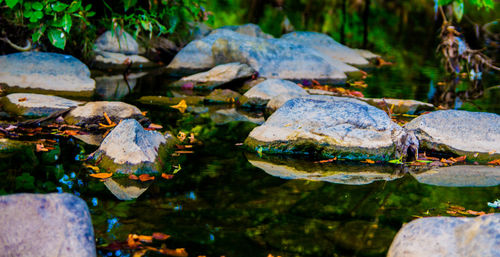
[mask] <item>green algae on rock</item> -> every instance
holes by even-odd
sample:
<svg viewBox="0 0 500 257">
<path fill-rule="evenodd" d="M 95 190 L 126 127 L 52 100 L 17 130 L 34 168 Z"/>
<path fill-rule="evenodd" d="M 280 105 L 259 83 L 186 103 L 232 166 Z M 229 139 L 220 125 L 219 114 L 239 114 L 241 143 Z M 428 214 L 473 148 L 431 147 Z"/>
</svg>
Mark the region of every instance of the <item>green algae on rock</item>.
<svg viewBox="0 0 500 257">
<path fill-rule="evenodd" d="M 169 167 L 167 161 L 174 146 L 178 140 L 169 133 L 164 134 L 154 131 L 146 131 L 134 118 L 121 121 L 106 137 L 93 155 L 93 160 L 97 162 L 102 171 L 123 174 L 135 174 L 158 173 Z"/>
<path fill-rule="evenodd" d="M 409 133 L 391 120 L 386 113 L 381 110 L 355 99 L 326 96 L 308 96 L 290 100 L 269 117 L 263 125 L 254 129 L 245 141 L 245 145 L 253 150 L 259 150 L 266 153 L 301 154 L 343 158 L 353 160 L 359 160 L 370 159 L 387 161 L 393 159 L 398 159 L 406 156 L 410 149 L 414 150 L 418 147 L 418 142 L 413 134 Z"/>
</svg>

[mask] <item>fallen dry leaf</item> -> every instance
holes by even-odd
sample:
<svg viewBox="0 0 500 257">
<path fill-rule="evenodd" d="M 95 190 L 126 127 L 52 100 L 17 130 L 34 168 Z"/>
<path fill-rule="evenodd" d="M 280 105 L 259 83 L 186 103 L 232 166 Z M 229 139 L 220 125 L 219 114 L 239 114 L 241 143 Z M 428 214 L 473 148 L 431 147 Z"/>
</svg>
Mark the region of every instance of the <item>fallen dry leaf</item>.
<svg viewBox="0 0 500 257">
<path fill-rule="evenodd" d="M 153 180 L 156 178 L 153 176 L 148 175 L 150 174 L 142 174 L 139 176 L 139 180 L 143 182 L 151 180 Z"/>
<path fill-rule="evenodd" d="M 130 174 L 129 177 L 129 179 L 134 180 L 139 180 L 139 179 L 136 175 L 132 174 Z"/>
<path fill-rule="evenodd" d="M 18 102 L 23 102 L 27 100 L 27 98 L 25 97 L 21 98 L 20 99 L 19 97 Z"/>
<path fill-rule="evenodd" d="M 158 130 L 163 128 L 164 127 L 158 124 L 151 123 L 148 127 L 150 129 L 156 129 Z"/>
<path fill-rule="evenodd" d="M 152 235 L 152 237 L 156 240 L 165 240 L 169 238 L 171 236 L 160 232 L 154 232 Z"/>
<path fill-rule="evenodd" d="M 178 248 L 174 250 L 162 247 L 162 249 L 160 249 L 160 253 L 165 254 L 172 256 L 179 257 L 187 257 L 188 255 L 184 248 Z"/>
<path fill-rule="evenodd" d="M 184 113 L 187 108 L 187 105 L 185 100 L 181 100 L 177 105 L 169 106 L 172 108 L 178 109 L 181 113 Z"/>
<path fill-rule="evenodd" d="M 89 168 L 95 171 L 96 172 L 98 172 L 100 170 L 99 167 L 88 164 L 85 164 L 84 162 L 83 166 L 87 168 Z"/>
<path fill-rule="evenodd" d="M 488 162 L 488 164 L 499 165 L 500 165 L 500 159 L 498 159 Z"/>
<path fill-rule="evenodd" d="M 365 161 L 361 161 L 361 162 L 370 164 L 374 164 L 376 162 L 370 159 L 366 159 Z"/>
<path fill-rule="evenodd" d="M 137 237 L 139 241 L 146 243 L 152 243 L 153 239 L 153 237 L 152 236 L 138 235 Z"/>
<path fill-rule="evenodd" d="M 36 152 L 42 152 L 40 151 L 46 152 L 50 150 L 46 148 L 45 148 L 43 144 L 36 144 Z"/>
<path fill-rule="evenodd" d="M 90 176 L 96 178 L 105 179 L 110 177 L 114 174 L 110 173 L 97 173 L 93 174 L 90 174 Z"/>
<path fill-rule="evenodd" d="M 162 175 L 162 179 L 163 178 L 168 180 L 173 178 L 174 176 L 175 175 L 165 174 L 167 173 L 162 173 L 161 177 Z"/>
<path fill-rule="evenodd" d="M 177 136 L 177 137 L 182 143 L 186 138 L 187 137 L 186 133 L 185 133 L 181 131 L 180 131 Z"/>
</svg>

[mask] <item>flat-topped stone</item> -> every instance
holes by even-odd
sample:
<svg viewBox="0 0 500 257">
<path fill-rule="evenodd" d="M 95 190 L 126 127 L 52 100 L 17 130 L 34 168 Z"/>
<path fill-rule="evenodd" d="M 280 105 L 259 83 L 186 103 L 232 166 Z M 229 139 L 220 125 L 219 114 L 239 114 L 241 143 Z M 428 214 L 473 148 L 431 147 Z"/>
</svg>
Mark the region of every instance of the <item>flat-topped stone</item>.
<svg viewBox="0 0 500 257">
<path fill-rule="evenodd" d="M 294 97 L 305 96 L 309 94 L 302 88 L 296 84 L 290 81 L 278 79 L 267 79 L 248 90 L 244 95 L 248 100 L 245 104 L 247 105 L 264 106 L 273 98 L 280 97 L 284 102 Z"/>
<path fill-rule="evenodd" d="M 32 117 L 36 117 L 47 116 L 53 113 L 77 106 L 84 102 L 75 101 L 67 99 L 60 97 L 49 95 L 36 94 L 28 93 L 13 93 L 15 94 L 10 94 L 2 98 L 1 101 L 3 105 L 3 109 L 14 114 L 23 116 Z"/>
<path fill-rule="evenodd" d="M 370 159 L 387 160 L 406 156 L 409 148 L 413 150 L 419 145 L 415 137 L 396 124 L 381 110 L 355 99 L 326 96 L 306 96 L 308 97 L 295 98 L 288 101 L 269 117 L 263 125 L 254 129 L 245 141 L 246 145 L 252 149 L 268 153 L 313 154 L 329 157 L 338 156 L 336 157 L 358 160 Z"/>
<path fill-rule="evenodd" d="M 40 90 L 62 94 L 72 94 L 80 96 L 90 96 L 95 88 L 95 81 L 90 78 L 90 72 L 87 66 L 74 57 L 55 53 L 37 52 L 23 52 L 0 56 L 0 84 L 5 84 L 9 87 L 14 88 L 8 92 L 13 92 L 21 90 L 32 90 L 30 91 Z"/>
<path fill-rule="evenodd" d="M 184 77 L 175 83 L 171 86 L 184 87 L 188 86 L 195 89 L 212 89 L 223 84 L 236 80 L 248 78 L 255 74 L 255 70 L 246 64 L 234 62 L 235 63 L 229 63 L 216 66 L 208 71 Z"/>
<path fill-rule="evenodd" d="M 69 112 L 64 118 L 67 123 L 72 124 L 80 124 L 104 122 L 105 124 L 104 112 L 114 122 L 118 123 L 121 119 L 136 118 L 142 118 L 143 116 L 140 110 L 136 107 L 132 105 L 122 102 L 100 101 L 95 102 L 89 102 L 84 105 L 77 107 Z"/>
<path fill-rule="evenodd" d="M 476 159 L 480 161 L 494 160 L 500 158 L 500 115 L 492 113 L 484 113 L 454 110 L 443 110 L 421 115 L 405 125 L 406 129 L 414 130 L 422 148 L 452 153 L 458 155 L 467 155 L 467 159 Z"/>
</svg>

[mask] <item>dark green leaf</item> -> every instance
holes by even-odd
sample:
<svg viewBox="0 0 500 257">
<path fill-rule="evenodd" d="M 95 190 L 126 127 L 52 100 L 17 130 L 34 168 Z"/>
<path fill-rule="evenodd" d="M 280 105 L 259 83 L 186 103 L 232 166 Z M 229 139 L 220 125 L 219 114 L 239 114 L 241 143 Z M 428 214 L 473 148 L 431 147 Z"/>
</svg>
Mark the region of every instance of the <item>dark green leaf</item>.
<svg viewBox="0 0 500 257">
<path fill-rule="evenodd" d="M 85 11 L 89 11 L 91 9 L 92 5 L 90 4 L 88 4 L 87 6 L 86 4 Z"/>
<path fill-rule="evenodd" d="M 461 1 L 454 1 L 452 7 L 453 5 L 453 12 L 458 22 L 460 22 L 463 16 L 464 12 L 464 3 Z"/>
<path fill-rule="evenodd" d="M 42 35 L 42 32 L 39 30 L 35 32 L 32 35 L 32 41 L 34 42 L 38 42 Z"/>
<path fill-rule="evenodd" d="M 42 11 L 35 11 L 34 13 L 33 11 L 33 15 L 36 19 L 40 19 L 43 18 L 44 15 Z"/>
<path fill-rule="evenodd" d="M 5 0 L 8 7 L 12 9 L 19 1 L 20 0 Z"/>
<path fill-rule="evenodd" d="M 28 11 L 25 11 L 23 15 L 24 15 L 25 18 L 30 18 L 32 15 L 34 13 L 30 10 L 26 10 Z"/>
<path fill-rule="evenodd" d="M 24 6 L 26 10 L 30 9 L 31 7 L 31 2 L 24 2 Z M 0 4 L 2 1 L 3 0 L 0 0 Z"/>
<path fill-rule="evenodd" d="M 87 13 L 87 17 L 91 17 L 95 15 L 96 13 L 93 11 Z"/>
<path fill-rule="evenodd" d="M 66 36 L 64 32 L 58 29 L 56 29 L 51 28 L 48 32 L 48 37 L 52 45 L 53 45 L 58 48 L 63 49 L 65 48 L 66 40 Z"/>
<path fill-rule="evenodd" d="M 71 16 L 67 13 L 63 16 L 62 21 L 62 26 L 64 31 L 68 33 L 69 33 L 70 30 L 72 25 L 72 21 Z"/>
<path fill-rule="evenodd" d="M 129 8 L 134 6 L 137 2 L 137 0 L 124 0 L 123 2 L 124 6 L 124 10 L 127 11 Z"/>
<path fill-rule="evenodd" d="M 43 4 L 39 2 L 34 2 L 31 7 L 35 10 L 40 11 L 43 9 Z"/>
<path fill-rule="evenodd" d="M 81 1 L 73 1 L 67 11 L 68 13 L 72 13 L 75 12 L 80 9 L 81 5 Z"/>
<path fill-rule="evenodd" d="M 64 10 L 68 7 L 68 5 L 60 2 L 56 2 L 56 3 L 51 5 L 52 9 L 57 12 L 60 12 Z"/>
<path fill-rule="evenodd" d="M 453 0 L 438 0 L 438 4 L 442 6 L 442 5 L 446 5 L 451 3 Z"/>
</svg>

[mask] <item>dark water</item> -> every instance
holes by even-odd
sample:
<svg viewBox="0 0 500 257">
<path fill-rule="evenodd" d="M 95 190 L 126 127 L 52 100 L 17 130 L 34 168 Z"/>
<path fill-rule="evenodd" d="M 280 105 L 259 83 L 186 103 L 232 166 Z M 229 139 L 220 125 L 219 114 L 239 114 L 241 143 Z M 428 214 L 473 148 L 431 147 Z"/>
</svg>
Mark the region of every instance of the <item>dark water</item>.
<svg viewBox="0 0 500 257">
<path fill-rule="evenodd" d="M 181 114 L 175 109 L 142 105 L 135 101 L 140 95 L 176 95 L 167 91 L 169 79 L 162 75 L 149 75 L 138 79 L 131 94 L 122 97 L 126 101 L 138 105 L 156 123 L 173 130 L 199 128 L 203 145 L 195 147 L 194 153 L 182 156 L 178 161 L 183 169 L 170 180 L 159 178 L 149 183 L 138 183 L 116 178 L 115 195 L 141 195 L 135 200 L 121 201 L 101 182 L 88 176 L 88 172 L 79 161 L 98 147 L 84 144 L 77 140 L 57 138 L 59 150 L 39 154 L 23 149 L 3 156 L 0 168 L 3 179 L 0 183 L 0 193 L 27 192 L 69 192 L 80 196 L 88 203 L 92 216 L 100 256 L 133 256 L 133 251 L 126 250 L 123 245 L 129 234 L 150 235 L 154 232 L 161 232 L 172 236 L 164 242 L 169 249 L 184 248 L 192 256 L 335 256 L 384 256 L 394 236 L 403 224 L 419 217 L 446 215 L 452 205 L 462 206 L 467 210 L 494 212 L 486 203 L 500 198 L 500 186 L 480 187 L 448 187 L 423 184 L 410 174 L 401 174 L 397 167 L 388 166 L 372 168 L 385 179 L 360 183 L 372 166 L 361 164 L 341 166 L 334 164 L 315 164 L 311 162 L 279 160 L 273 163 L 265 162 L 279 170 L 296 169 L 304 172 L 348 170 L 354 174 L 350 179 L 325 181 L 321 176 L 311 180 L 282 178 L 271 170 L 264 170 L 253 165 L 262 161 L 253 153 L 247 153 L 234 144 L 242 142 L 255 124 L 235 121 L 222 124 L 215 124 L 210 113 L 213 109 L 230 107 L 220 106 Z M 396 70 L 385 68 L 371 71 L 367 80 L 369 87 L 363 92 L 370 97 L 395 97 L 428 101 L 432 79 L 422 77 L 409 79 Z M 467 108 L 500 113 L 499 89 L 485 90 L 484 97 L 462 105 Z M 150 250 L 145 256 L 162 256 Z M 159 247 L 161 242 L 153 242 L 153 246 Z"/>
</svg>

